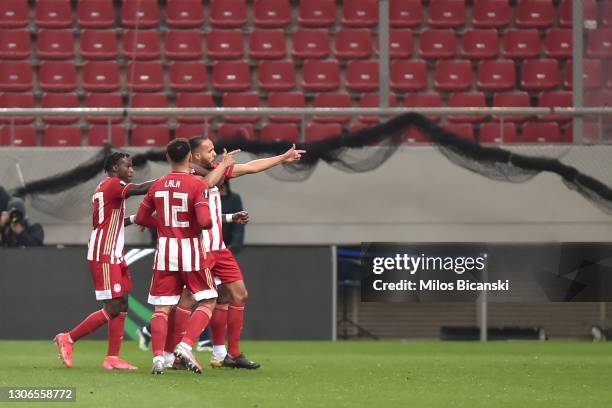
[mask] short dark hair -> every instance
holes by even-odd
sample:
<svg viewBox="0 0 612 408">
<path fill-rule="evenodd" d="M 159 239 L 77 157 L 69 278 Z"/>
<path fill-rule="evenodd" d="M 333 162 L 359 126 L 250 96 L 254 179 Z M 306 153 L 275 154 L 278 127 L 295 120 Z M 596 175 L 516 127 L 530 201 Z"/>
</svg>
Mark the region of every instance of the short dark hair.
<svg viewBox="0 0 612 408">
<path fill-rule="evenodd" d="M 190 143 L 187 139 L 183 138 L 178 138 L 173 140 L 167 145 L 166 149 L 166 153 L 172 162 L 176 163 L 180 163 L 184 161 L 188 156 L 191 151 L 190 147 Z"/>
<path fill-rule="evenodd" d="M 107 173 L 111 171 L 113 166 L 117 165 L 120 161 L 121 159 L 126 158 L 126 159 L 130 158 L 130 154 L 124 152 L 120 152 L 116 151 L 111 154 L 112 155 L 107 156 L 105 161 L 104 168 L 105 172 L 107 172 Z"/>
<path fill-rule="evenodd" d="M 189 139 L 190 148 L 192 151 L 196 149 L 206 140 L 208 140 L 208 137 L 204 136 L 196 136 Z"/>
</svg>

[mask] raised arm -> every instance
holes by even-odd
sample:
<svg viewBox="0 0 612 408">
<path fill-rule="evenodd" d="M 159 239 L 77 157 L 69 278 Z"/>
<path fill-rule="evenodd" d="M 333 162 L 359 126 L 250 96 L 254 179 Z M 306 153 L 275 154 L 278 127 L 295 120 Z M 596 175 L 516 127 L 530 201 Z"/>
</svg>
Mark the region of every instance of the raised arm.
<svg viewBox="0 0 612 408">
<path fill-rule="evenodd" d="M 243 176 L 241 175 L 258 173 L 283 163 L 289 163 L 299 161 L 302 154 L 307 152 L 304 150 L 297 150 L 294 143 L 289 150 L 283 154 L 267 158 L 254 160 L 244 164 L 236 164 L 233 169 L 232 176 L 233 178 Z"/>
<path fill-rule="evenodd" d="M 132 186 L 128 191 L 126 195 L 128 197 L 138 195 L 143 195 L 147 194 L 148 190 L 155 180 L 151 180 L 138 184 L 133 184 Z"/>
<path fill-rule="evenodd" d="M 235 160 L 234 155 L 241 151 L 239 150 L 235 150 L 228 153 L 224 148 L 223 158 L 217 167 L 213 169 L 207 169 L 194 163 L 190 164 L 196 175 L 201 176 L 208 186 L 218 186 L 223 182 L 224 176 L 228 168 L 229 168 L 235 164 Z"/>
</svg>

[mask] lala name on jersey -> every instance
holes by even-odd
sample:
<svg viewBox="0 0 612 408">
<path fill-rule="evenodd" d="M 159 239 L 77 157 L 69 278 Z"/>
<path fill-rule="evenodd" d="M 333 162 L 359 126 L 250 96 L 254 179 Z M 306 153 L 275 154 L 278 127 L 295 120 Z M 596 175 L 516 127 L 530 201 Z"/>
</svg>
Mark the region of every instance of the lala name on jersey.
<svg viewBox="0 0 612 408">
<path fill-rule="evenodd" d="M 165 181 L 164 187 L 169 188 L 180 188 L 181 182 L 182 181 L 178 180 L 169 179 Z"/>
</svg>

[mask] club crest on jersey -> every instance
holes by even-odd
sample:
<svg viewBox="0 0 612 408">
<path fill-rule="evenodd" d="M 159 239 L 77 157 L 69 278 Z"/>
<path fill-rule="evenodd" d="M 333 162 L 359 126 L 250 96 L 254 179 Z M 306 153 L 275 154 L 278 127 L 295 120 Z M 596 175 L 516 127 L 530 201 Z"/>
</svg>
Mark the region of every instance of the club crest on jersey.
<svg viewBox="0 0 612 408">
<path fill-rule="evenodd" d="M 116 283 L 113 288 L 114 292 L 119 293 L 121 290 L 121 284 L 117 283 Z"/>
</svg>

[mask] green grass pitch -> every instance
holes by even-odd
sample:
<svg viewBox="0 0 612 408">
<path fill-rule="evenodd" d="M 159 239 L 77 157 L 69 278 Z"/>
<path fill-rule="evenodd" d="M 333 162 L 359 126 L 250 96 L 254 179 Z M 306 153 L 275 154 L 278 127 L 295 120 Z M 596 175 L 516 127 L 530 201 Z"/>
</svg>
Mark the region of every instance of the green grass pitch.
<svg viewBox="0 0 612 408">
<path fill-rule="evenodd" d="M 134 341 L 124 343 L 122 356 L 141 367 L 137 372 L 107 372 L 100 367 L 107 345 L 102 341 L 80 341 L 75 348 L 73 369 L 62 367 L 51 341 L 1 341 L 2 363 L 0 386 L 76 387 L 77 401 L 63 406 L 128 407 L 237 407 L 245 408 L 286 407 L 520 407 L 609 407 L 612 400 L 612 344 L 597 344 L 573 342 L 506 342 L 478 343 L 381 341 L 371 342 L 244 342 L 243 347 L 248 356 L 261 362 L 262 368 L 256 371 L 206 368 L 203 376 L 187 372 L 169 371 L 163 376 L 152 376 L 149 372 L 151 361 L 150 355 L 137 349 Z M 4 406 L 60 406 L 54 403 L 0 403 Z M 209 353 L 197 353 L 202 363 L 208 362 Z"/>
</svg>

